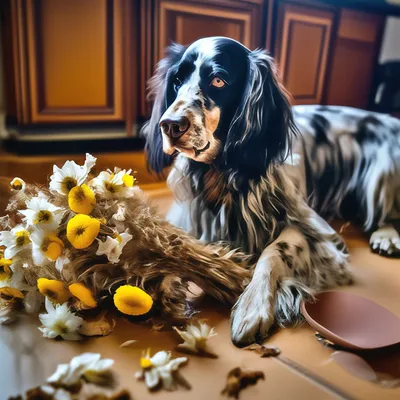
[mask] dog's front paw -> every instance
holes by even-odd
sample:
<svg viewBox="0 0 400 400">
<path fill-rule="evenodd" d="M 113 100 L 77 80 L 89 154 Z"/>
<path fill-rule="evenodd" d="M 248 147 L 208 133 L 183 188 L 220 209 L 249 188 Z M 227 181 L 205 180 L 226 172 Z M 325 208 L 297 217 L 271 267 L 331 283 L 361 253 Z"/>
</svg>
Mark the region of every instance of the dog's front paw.
<svg viewBox="0 0 400 400">
<path fill-rule="evenodd" d="M 380 228 L 371 235 L 370 240 L 370 246 L 372 251 L 381 255 L 389 257 L 400 257 L 400 235 L 392 225 L 387 225 Z"/>
<path fill-rule="evenodd" d="M 256 284 L 251 282 L 240 297 L 232 310 L 231 317 L 231 333 L 232 341 L 236 346 L 241 347 L 248 345 L 266 338 L 270 329 L 274 322 L 274 312 L 268 301 L 268 295 L 265 289 L 262 291 L 257 289 Z"/>
</svg>

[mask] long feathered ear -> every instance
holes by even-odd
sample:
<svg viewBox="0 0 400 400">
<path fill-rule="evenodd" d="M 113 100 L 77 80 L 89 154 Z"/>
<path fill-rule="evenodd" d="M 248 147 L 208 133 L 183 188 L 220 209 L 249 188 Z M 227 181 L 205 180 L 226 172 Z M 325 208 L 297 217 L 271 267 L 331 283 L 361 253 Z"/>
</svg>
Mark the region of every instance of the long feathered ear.
<svg viewBox="0 0 400 400">
<path fill-rule="evenodd" d="M 162 173 L 163 169 L 171 165 L 173 161 L 173 157 L 164 153 L 162 147 L 162 138 L 159 126 L 159 122 L 167 107 L 166 101 L 167 79 L 168 71 L 181 57 L 187 47 L 177 44 L 173 44 L 165 50 L 165 58 L 158 63 L 153 77 L 149 80 L 148 87 L 149 90 L 147 99 L 154 102 L 150 120 L 145 123 L 142 128 L 141 133 L 146 139 L 146 148 L 148 166 L 157 173 Z"/>
<path fill-rule="evenodd" d="M 255 178 L 264 174 L 270 162 L 283 162 L 290 150 L 292 136 L 297 130 L 294 123 L 289 97 L 286 91 L 278 81 L 275 67 L 272 59 L 264 51 L 256 50 L 249 53 L 248 58 L 248 68 L 247 85 L 244 90 L 243 98 L 230 125 L 224 150 L 224 159 L 227 168 L 231 168 Z"/>
</svg>

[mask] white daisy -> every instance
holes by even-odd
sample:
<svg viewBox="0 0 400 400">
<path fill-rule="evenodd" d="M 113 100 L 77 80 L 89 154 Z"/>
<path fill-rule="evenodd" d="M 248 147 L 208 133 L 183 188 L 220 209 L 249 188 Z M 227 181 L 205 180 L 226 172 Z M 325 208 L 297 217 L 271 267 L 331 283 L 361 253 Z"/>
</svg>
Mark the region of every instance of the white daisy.
<svg viewBox="0 0 400 400">
<path fill-rule="evenodd" d="M 56 230 L 59 226 L 64 213 L 64 211 L 59 207 L 57 207 L 49 202 L 44 197 L 40 196 L 41 197 L 35 197 L 31 199 L 26 201 L 27 209 L 18 211 L 24 216 L 23 220 L 26 222 L 27 226 L 38 227 L 48 230 Z"/>
<path fill-rule="evenodd" d="M 14 191 L 24 191 L 26 186 L 26 184 L 24 180 L 18 177 L 15 177 L 10 183 L 11 189 Z"/>
<path fill-rule="evenodd" d="M 106 255 L 108 259 L 111 263 L 118 263 L 124 247 L 132 238 L 133 236 L 126 232 L 125 232 L 118 235 L 114 238 L 109 236 L 107 236 L 105 243 L 98 239 L 99 245 L 96 255 Z"/>
<path fill-rule="evenodd" d="M 203 322 L 199 321 L 198 327 L 192 324 L 186 326 L 186 331 L 181 331 L 176 327 L 172 327 L 181 337 L 184 341 L 184 343 L 178 345 L 178 348 L 194 353 L 207 353 L 207 343 L 208 339 L 216 335 L 213 328 L 212 328 Z"/>
<path fill-rule="evenodd" d="M 30 233 L 21 225 L 15 227 L 10 231 L 4 231 L 0 232 L 0 246 L 6 246 L 4 253 L 5 258 L 10 259 L 23 250 L 30 248 L 31 244 L 30 237 Z"/>
<path fill-rule="evenodd" d="M 40 266 L 44 265 L 48 261 L 56 261 L 60 257 L 62 253 L 64 248 L 64 244 L 61 239 L 57 237 L 56 233 L 44 231 L 40 229 L 35 231 L 31 234 L 32 246 L 32 255 L 33 261 L 35 265 Z"/>
<path fill-rule="evenodd" d="M 97 177 L 93 179 L 92 184 L 98 190 L 104 194 L 114 197 L 128 198 L 133 195 L 133 188 L 134 178 L 130 175 L 132 170 L 118 170 L 118 172 L 113 172 L 108 170 L 106 171 L 102 171 Z"/>
<path fill-rule="evenodd" d="M 69 364 L 59 364 L 54 374 L 47 379 L 47 382 L 59 386 L 64 386 L 66 387 L 76 385 L 82 378 L 91 383 L 101 385 L 108 383 L 108 380 L 111 376 L 111 372 L 110 368 L 115 362 L 111 359 L 101 359 L 101 355 L 97 353 L 84 353 L 73 358 Z"/>
<path fill-rule="evenodd" d="M 96 162 L 96 158 L 87 153 L 85 162 L 83 166 L 79 166 L 73 161 L 66 161 L 62 168 L 60 168 L 55 165 L 53 167 L 53 174 L 50 178 L 50 183 L 49 188 L 61 194 L 68 195 L 69 192 L 73 187 L 82 185 L 87 179 L 90 171 Z"/>
<path fill-rule="evenodd" d="M 51 338 L 55 338 L 59 336 L 66 340 L 80 340 L 81 336 L 77 332 L 83 321 L 82 317 L 77 316 L 68 309 L 67 302 L 61 305 L 57 305 L 54 307 L 50 300 L 46 297 L 45 304 L 47 314 L 40 314 L 39 316 L 40 320 L 44 326 L 37 328 L 42 332 L 44 337 Z"/>
<path fill-rule="evenodd" d="M 0 288 L 8 287 L 20 290 L 18 291 L 23 291 L 31 289 L 31 286 L 28 285 L 25 280 L 25 272 L 23 266 L 19 263 L 14 263 L 10 266 L 11 274 L 2 274 L 0 278 Z"/>
<path fill-rule="evenodd" d="M 186 357 L 180 357 L 175 359 L 171 359 L 171 353 L 164 351 L 157 352 L 152 358 L 147 350 L 147 353 L 140 359 L 140 363 L 142 370 L 136 373 L 136 378 L 138 379 L 145 380 L 146 386 L 150 389 L 154 389 L 161 383 L 163 388 L 167 390 L 174 390 L 177 386 L 175 376 L 180 366 L 188 361 Z"/>
</svg>

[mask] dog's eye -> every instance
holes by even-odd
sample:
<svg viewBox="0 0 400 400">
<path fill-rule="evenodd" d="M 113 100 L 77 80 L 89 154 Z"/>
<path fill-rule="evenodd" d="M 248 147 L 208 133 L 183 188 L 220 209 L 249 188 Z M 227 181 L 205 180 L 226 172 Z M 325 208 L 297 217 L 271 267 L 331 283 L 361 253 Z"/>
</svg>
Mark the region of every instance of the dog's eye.
<svg viewBox="0 0 400 400">
<path fill-rule="evenodd" d="M 218 77 L 216 77 L 212 80 L 210 85 L 215 87 L 217 88 L 221 88 L 225 86 L 225 82 L 220 78 Z"/>
<path fill-rule="evenodd" d="M 182 82 L 181 81 L 178 77 L 175 77 L 173 83 L 175 91 L 176 90 L 177 90 L 182 86 Z"/>
</svg>

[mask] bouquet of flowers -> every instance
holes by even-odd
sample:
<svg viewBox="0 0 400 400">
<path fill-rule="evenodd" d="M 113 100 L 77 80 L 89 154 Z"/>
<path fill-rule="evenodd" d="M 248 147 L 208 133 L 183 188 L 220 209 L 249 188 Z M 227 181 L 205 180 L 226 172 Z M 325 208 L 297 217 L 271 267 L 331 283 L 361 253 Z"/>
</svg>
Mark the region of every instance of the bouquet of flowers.
<svg viewBox="0 0 400 400">
<path fill-rule="evenodd" d="M 221 244 L 202 244 L 166 222 L 149 206 L 143 193 L 136 184 L 131 170 L 114 169 L 100 172 L 96 177 L 91 173 L 97 159 L 88 153 L 83 167 L 72 161 L 67 161 L 62 168 L 54 166 L 48 188 L 25 183 L 21 178 L 15 178 L 10 182 L 13 193 L 7 209 L 8 215 L 0 219 L 0 287 L 0 323 L 12 322 L 20 310 L 38 314 L 44 301 L 47 313 L 40 315 L 43 335 L 50 338 L 60 337 L 72 340 L 80 339 L 81 334 L 102 334 L 111 332 L 113 324 L 103 316 L 110 311 L 132 316 L 160 315 L 176 320 L 188 318 L 193 312 L 187 299 L 189 281 L 193 282 L 215 299 L 232 305 L 243 290 L 248 274 L 248 257 Z M 96 321 L 98 329 L 89 328 L 94 316 Z"/>
</svg>

